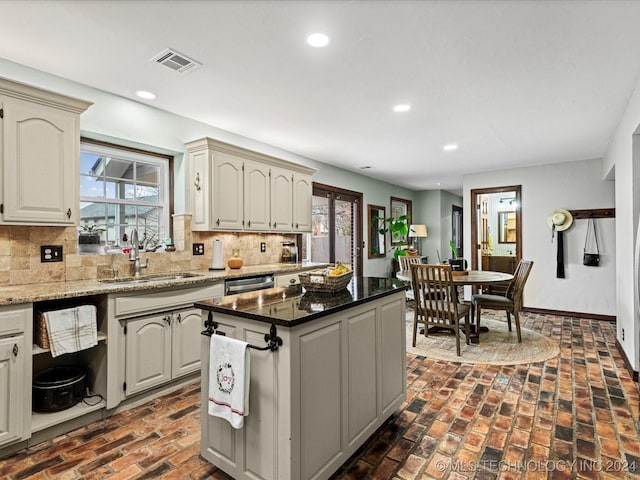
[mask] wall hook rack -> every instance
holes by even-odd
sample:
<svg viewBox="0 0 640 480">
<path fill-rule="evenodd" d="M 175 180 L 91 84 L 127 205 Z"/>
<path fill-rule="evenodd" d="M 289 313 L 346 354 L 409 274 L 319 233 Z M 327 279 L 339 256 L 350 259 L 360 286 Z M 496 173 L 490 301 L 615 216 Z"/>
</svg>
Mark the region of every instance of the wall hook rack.
<svg viewBox="0 0 640 480">
<path fill-rule="evenodd" d="M 265 334 L 264 338 L 267 345 L 263 347 L 256 346 L 248 343 L 248 348 L 264 351 L 269 350 L 273 352 L 277 351 L 283 344 L 282 339 L 277 334 L 277 330 L 275 325 L 272 322 L 269 333 Z M 201 334 L 209 337 L 215 334 L 220 335 L 225 335 L 225 333 L 217 330 L 219 326 L 217 322 L 213 321 L 212 312 L 209 312 L 207 319 L 205 323 L 206 330 L 202 331 Z"/>
<path fill-rule="evenodd" d="M 615 208 L 605 208 L 603 209 L 591 209 L 573 210 L 569 210 L 575 221 L 576 220 L 594 218 L 615 218 Z"/>
</svg>

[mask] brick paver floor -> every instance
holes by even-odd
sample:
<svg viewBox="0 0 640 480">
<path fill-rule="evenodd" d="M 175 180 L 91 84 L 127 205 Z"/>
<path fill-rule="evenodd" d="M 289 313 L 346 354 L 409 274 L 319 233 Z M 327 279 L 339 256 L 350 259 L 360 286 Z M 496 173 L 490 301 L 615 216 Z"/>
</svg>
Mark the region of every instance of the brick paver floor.
<svg viewBox="0 0 640 480">
<path fill-rule="evenodd" d="M 408 354 L 408 394 L 406 403 L 332 478 L 338 480 L 514 479 L 603 479 L 640 478 L 640 442 L 638 434 L 638 385 L 631 378 L 615 345 L 615 324 L 596 320 L 527 313 L 523 315 L 523 325 L 557 340 L 562 348 L 559 356 L 543 363 L 511 366 L 474 365 L 436 360 Z M 227 480 L 231 478 L 199 457 L 199 387 L 197 383 L 137 407 L 19 452 L 0 462 L 0 478 L 10 480 L 35 479 L 198 479 Z"/>
</svg>

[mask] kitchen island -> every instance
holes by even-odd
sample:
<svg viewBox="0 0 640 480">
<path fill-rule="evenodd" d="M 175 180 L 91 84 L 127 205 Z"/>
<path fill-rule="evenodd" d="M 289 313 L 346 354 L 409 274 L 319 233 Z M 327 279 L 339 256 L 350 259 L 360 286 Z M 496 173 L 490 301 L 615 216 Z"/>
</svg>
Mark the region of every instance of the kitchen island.
<svg viewBox="0 0 640 480">
<path fill-rule="evenodd" d="M 354 278 L 346 289 L 331 294 L 307 292 L 300 286 L 276 288 L 195 303 L 202 311 L 208 334 L 224 334 L 260 347 L 265 347 L 271 329 L 280 341 L 272 341 L 273 348 L 263 351 L 251 350 L 249 415 L 245 419 L 243 428 L 236 430 L 225 420 L 207 415 L 209 379 L 209 336 L 203 335 L 201 345 L 202 374 L 201 397 L 201 455 L 237 480 L 245 479 L 314 480 L 328 479 L 402 404 L 406 397 L 405 294 L 406 283 L 394 278 Z"/>
</svg>

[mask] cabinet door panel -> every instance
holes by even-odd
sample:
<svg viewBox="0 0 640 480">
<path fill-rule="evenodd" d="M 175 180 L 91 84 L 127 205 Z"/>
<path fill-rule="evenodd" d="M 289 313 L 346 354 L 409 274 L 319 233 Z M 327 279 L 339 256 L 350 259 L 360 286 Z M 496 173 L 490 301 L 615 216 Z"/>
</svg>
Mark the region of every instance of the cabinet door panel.
<svg viewBox="0 0 640 480">
<path fill-rule="evenodd" d="M 406 395 L 406 372 L 405 361 L 406 343 L 405 320 L 405 302 L 401 300 L 394 300 L 381 306 L 380 311 L 381 353 L 379 357 L 381 361 L 381 396 L 382 416 L 389 416 L 396 407 L 396 401 L 400 398 L 404 399 Z"/>
<path fill-rule="evenodd" d="M 126 382 L 126 396 L 163 383 L 171 380 L 171 328 L 165 319 L 170 314 L 160 314 L 155 316 L 141 318 L 127 321 L 126 348 L 126 370 L 125 374 Z"/>
<path fill-rule="evenodd" d="M 77 217 L 78 204 L 76 197 L 78 186 L 78 129 L 77 120 L 54 109 L 17 100 L 3 101 L 5 113 L 3 124 L 4 133 L 3 150 L 4 172 L 4 221 L 10 221 L 55 224 L 73 224 Z"/>
<path fill-rule="evenodd" d="M 271 171 L 271 210 L 272 230 L 289 232 L 293 230 L 293 204 L 292 173 L 286 170 L 273 167 Z"/>
<path fill-rule="evenodd" d="M 211 228 L 218 229 L 243 229 L 243 160 L 238 157 L 224 153 L 214 152 L 214 167 L 213 214 L 212 219 L 214 224 Z"/>
<path fill-rule="evenodd" d="M 23 410 L 25 401 L 23 397 L 24 360 L 23 336 L 0 338 L 0 446 L 21 438 L 23 434 Z M 14 345 L 16 349 L 14 354 Z"/>
<path fill-rule="evenodd" d="M 348 396 L 348 438 L 349 444 L 357 440 L 363 440 L 358 437 L 372 423 L 377 419 L 377 394 L 376 347 L 376 310 L 372 309 L 348 318 L 347 323 L 348 353 L 349 351 L 347 384 Z"/>
<path fill-rule="evenodd" d="M 312 479 L 333 458 L 340 454 L 343 448 L 342 439 L 342 423 L 344 416 L 342 398 L 343 398 L 342 381 L 343 367 L 341 339 L 342 335 L 340 323 L 335 323 L 300 337 L 300 367 L 301 437 L 300 441 L 301 459 L 301 479 Z"/>
<path fill-rule="evenodd" d="M 199 349 L 200 341 L 200 333 L 203 329 L 201 318 L 201 311 L 196 308 L 177 312 L 173 316 L 172 324 L 173 328 L 172 369 L 172 374 L 174 378 L 199 370 L 201 365 L 200 353 Z"/>
<path fill-rule="evenodd" d="M 294 174 L 294 178 L 293 203 L 294 207 L 293 214 L 293 223 L 294 231 L 303 232 L 310 232 L 312 224 L 312 179 L 310 175 Z"/>
<path fill-rule="evenodd" d="M 244 162 L 244 224 L 245 230 L 253 230 L 266 231 L 270 229 L 270 187 L 269 166 L 248 160 Z"/>
</svg>

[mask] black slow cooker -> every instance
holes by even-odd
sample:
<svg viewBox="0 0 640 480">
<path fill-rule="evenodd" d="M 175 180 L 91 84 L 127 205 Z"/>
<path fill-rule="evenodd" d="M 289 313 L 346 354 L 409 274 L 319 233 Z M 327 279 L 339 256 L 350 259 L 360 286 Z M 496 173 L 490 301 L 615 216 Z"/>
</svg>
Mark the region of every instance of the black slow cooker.
<svg viewBox="0 0 640 480">
<path fill-rule="evenodd" d="M 75 366 L 56 366 L 45 370 L 35 375 L 33 382 L 33 410 L 40 412 L 53 412 L 63 410 L 71 407 L 82 400 L 84 394 L 86 373 L 83 368 Z"/>
</svg>

